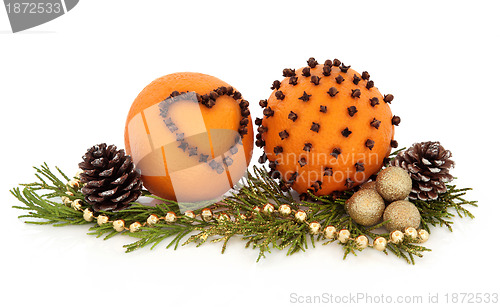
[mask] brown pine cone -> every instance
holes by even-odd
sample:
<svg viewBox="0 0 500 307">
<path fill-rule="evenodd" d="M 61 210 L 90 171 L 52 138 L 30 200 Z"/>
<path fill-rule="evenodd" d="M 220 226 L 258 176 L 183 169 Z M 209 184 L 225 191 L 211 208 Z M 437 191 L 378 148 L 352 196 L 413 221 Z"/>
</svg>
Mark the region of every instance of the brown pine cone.
<svg viewBox="0 0 500 307">
<path fill-rule="evenodd" d="M 424 142 L 413 144 L 410 148 L 405 151 L 401 152 L 391 161 L 391 165 L 401 167 L 405 169 L 410 173 L 412 180 L 412 190 L 409 196 L 410 199 L 431 200 L 437 199 L 440 193 L 445 193 L 447 190 L 446 182 L 447 183 L 453 180 L 453 176 L 449 173 L 449 169 L 454 167 L 454 163 L 450 158 L 452 155 L 450 151 L 444 149 L 439 142 Z"/>
<path fill-rule="evenodd" d="M 81 182 L 85 184 L 81 191 L 85 196 L 85 200 L 92 205 L 93 211 L 107 211 L 105 210 L 118 211 L 130 207 L 130 203 L 136 200 L 141 195 L 142 187 L 142 181 L 139 174 L 136 170 L 130 156 L 125 154 L 124 149 L 118 150 L 115 145 L 108 146 L 104 143 L 90 147 L 83 157 L 83 162 L 79 163 L 79 167 L 83 171 L 80 177 Z"/>
</svg>

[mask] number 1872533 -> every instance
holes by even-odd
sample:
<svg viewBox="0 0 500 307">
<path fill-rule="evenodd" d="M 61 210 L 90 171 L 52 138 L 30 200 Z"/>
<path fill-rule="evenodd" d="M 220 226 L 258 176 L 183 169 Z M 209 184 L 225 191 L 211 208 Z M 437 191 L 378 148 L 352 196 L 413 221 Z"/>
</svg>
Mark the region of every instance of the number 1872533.
<svg viewBox="0 0 500 307">
<path fill-rule="evenodd" d="M 25 2 L 19 3 L 7 3 L 6 5 L 7 13 L 12 14 L 57 14 L 61 13 L 63 9 L 61 3 L 37 3 Z"/>
<path fill-rule="evenodd" d="M 445 296 L 446 303 L 487 303 L 491 303 L 495 304 L 499 302 L 499 297 L 498 293 L 471 293 L 463 292 L 461 293 L 446 293 Z"/>
</svg>

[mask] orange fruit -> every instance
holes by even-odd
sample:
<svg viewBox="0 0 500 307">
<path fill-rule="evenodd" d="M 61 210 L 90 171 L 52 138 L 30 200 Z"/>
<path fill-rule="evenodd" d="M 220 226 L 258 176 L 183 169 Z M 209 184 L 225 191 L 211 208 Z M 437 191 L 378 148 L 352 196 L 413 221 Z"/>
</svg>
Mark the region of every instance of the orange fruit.
<svg viewBox="0 0 500 307">
<path fill-rule="evenodd" d="M 282 184 L 304 194 L 309 190 L 318 195 L 326 195 L 336 191 L 346 190 L 364 182 L 373 174 L 379 171 L 383 164 L 384 158 L 388 156 L 392 147 L 397 147 L 397 142 L 393 140 L 395 125 L 399 124 L 400 118 L 392 115 L 389 104 L 393 98 L 392 94 L 383 96 L 370 80 L 367 71 L 360 74 L 337 60 L 333 61 L 327 60 L 324 65 L 319 65 L 314 58 L 309 58 L 307 67 L 296 70 L 286 68 L 283 72 L 285 79 L 273 81 L 273 91 L 269 99 L 260 101 L 260 105 L 264 108 L 264 118 L 255 120 L 259 124 L 256 145 L 264 148 L 264 154 L 258 161 L 269 160 L 273 176 L 283 179 Z"/>
<path fill-rule="evenodd" d="M 164 76 L 155 80 L 143 89 L 131 106 L 125 126 L 125 142 L 126 152 L 131 155 L 134 162 L 140 171 L 144 185 L 151 193 L 160 197 L 181 202 L 194 202 L 214 199 L 228 191 L 244 174 L 252 155 L 253 139 L 253 130 L 247 101 L 242 98 L 240 93 L 228 84 L 218 78 L 200 73 L 182 72 Z"/>
</svg>

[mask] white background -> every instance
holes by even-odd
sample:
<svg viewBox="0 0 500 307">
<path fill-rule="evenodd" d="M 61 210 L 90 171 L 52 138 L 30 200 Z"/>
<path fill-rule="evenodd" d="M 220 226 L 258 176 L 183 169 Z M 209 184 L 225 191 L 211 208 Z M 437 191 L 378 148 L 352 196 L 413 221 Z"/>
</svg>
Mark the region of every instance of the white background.
<svg viewBox="0 0 500 307">
<path fill-rule="evenodd" d="M 415 295 L 427 297 L 438 292 L 442 304 L 446 292 L 499 292 L 498 235 L 499 206 L 498 195 L 498 96 L 500 64 L 498 3 L 494 1 L 245 1 L 111 1 L 85 0 L 63 17 L 27 31 L 12 35 L 5 10 L 0 9 L 1 190 L 0 227 L 2 234 L 0 276 L 6 284 L 0 288 L 0 301 L 17 301 L 19 305 L 86 306 L 91 304 L 120 306 L 194 304 L 218 305 L 283 306 L 290 304 L 290 294 L 343 296 L 360 292 L 372 295 Z M 131 103 L 144 86 L 157 77 L 179 71 L 197 71 L 217 76 L 239 89 L 250 103 L 253 117 L 262 115 L 257 101 L 268 97 L 272 81 L 281 77 L 282 68 L 301 68 L 311 55 L 320 62 L 337 57 L 357 71 L 368 70 L 381 92 L 394 94 L 393 113 L 402 117 L 402 123 L 396 131 L 396 138 L 403 147 L 418 141 L 439 140 L 452 152 L 457 165 L 453 173 L 459 186 L 475 188 L 467 197 L 479 201 L 479 208 L 471 209 L 477 219 L 455 220 L 454 231 L 435 229 L 426 245 L 433 250 L 412 266 L 392 256 L 369 249 L 342 262 L 342 249 L 335 243 L 289 257 L 276 250 L 261 262 L 255 263 L 257 251 L 244 249 L 243 243 L 234 238 L 224 255 L 220 254 L 220 245 L 188 246 L 176 250 L 165 250 L 163 245 L 152 251 L 145 249 L 125 255 L 122 245 L 132 242 L 126 235 L 106 241 L 86 235 L 86 227 L 29 226 L 16 218 L 21 212 L 10 207 L 17 202 L 7 191 L 19 183 L 34 180 L 32 167 L 45 161 L 72 174 L 87 148 L 99 142 L 113 143 L 122 148 L 125 119 Z"/>
</svg>

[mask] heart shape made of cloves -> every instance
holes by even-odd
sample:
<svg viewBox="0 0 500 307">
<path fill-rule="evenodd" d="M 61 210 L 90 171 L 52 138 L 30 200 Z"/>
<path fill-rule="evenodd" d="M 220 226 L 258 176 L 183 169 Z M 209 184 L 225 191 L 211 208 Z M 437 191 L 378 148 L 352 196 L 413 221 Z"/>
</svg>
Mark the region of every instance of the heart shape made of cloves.
<svg viewBox="0 0 500 307">
<path fill-rule="evenodd" d="M 247 101 L 242 98 L 240 93 L 222 81 L 214 77 L 193 73 L 178 73 L 155 80 L 140 94 L 132 106 L 126 126 L 125 137 L 126 148 L 141 172 L 144 185 L 150 192 L 158 196 L 180 202 L 191 202 L 211 200 L 225 193 L 243 176 L 250 161 L 253 147 L 253 131 Z M 166 92 L 165 88 L 181 88 L 181 92 L 175 90 Z M 178 85 L 180 77 L 188 80 L 191 84 L 183 80 L 182 85 Z"/>
</svg>

